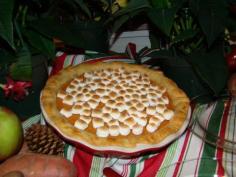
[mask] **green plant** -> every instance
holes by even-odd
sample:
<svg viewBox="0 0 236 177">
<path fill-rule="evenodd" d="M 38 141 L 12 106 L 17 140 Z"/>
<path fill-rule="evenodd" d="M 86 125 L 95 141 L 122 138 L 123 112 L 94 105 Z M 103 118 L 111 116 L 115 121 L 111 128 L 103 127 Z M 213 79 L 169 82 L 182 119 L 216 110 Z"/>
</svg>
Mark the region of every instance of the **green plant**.
<svg viewBox="0 0 236 177">
<path fill-rule="evenodd" d="M 126 7 L 114 13 L 107 23 L 114 23 L 113 28 L 114 33 L 132 21 L 143 19 L 149 26 L 151 49 L 144 49 L 139 52 L 136 58 L 138 63 L 143 63 L 161 66 L 168 75 L 176 80 L 185 90 L 191 98 L 201 95 L 206 95 L 215 98 L 222 94 L 224 91 L 228 77 L 228 70 L 225 58 L 225 49 L 227 42 L 225 39 L 225 32 L 236 31 L 236 20 L 230 12 L 230 6 L 235 2 L 232 0 L 184 0 L 130 0 Z M 179 67 L 179 71 L 173 71 Z M 174 70 L 170 69 L 173 66 Z M 194 84 L 194 86 L 189 86 Z"/>
<path fill-rule="evenodd" d="M 10 73 L 11 77 L 17 80 L 23 80 L 30 81 L 32 73 L 32 64 L 31 64 L 34 55 L 43 54 L 49 59 L 53 59 L 55 55 L 56 46 L 54 42 L 58 38 L 65 45 L 71 46 L 79 48 L 103 52 L 108 50 L 108 32 L 107 27 L 103 25 L 106 18 L 111 14 L 114 1 L 108 1 L 104 0 L 100 1 L 67 0 L 58 1 L 56 0 L 50 0 L 46 1 L 42 0 L 9 0 L 9 1 L 0 1 L 0 69 L 0 73 Z"/>
</svg>

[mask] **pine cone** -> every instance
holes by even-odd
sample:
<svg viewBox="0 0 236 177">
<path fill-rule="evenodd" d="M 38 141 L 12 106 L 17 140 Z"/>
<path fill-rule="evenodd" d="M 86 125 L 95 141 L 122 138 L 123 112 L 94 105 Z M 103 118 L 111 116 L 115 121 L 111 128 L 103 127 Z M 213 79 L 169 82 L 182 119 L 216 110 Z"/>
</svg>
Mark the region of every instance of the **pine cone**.
<svg viewBox="0 0 236 177">
<path fill-rule="evenodd" d="M 51 128 L 45 125 L 37 124 L 33 124 L 32 126 L 27 129 L 26 128 L 25 137 L 26 143 L 30 151 L 43 154 L 56 155 L 63 155 L 64 149 L 64 142 L 55 134 Z"/>
</svg>

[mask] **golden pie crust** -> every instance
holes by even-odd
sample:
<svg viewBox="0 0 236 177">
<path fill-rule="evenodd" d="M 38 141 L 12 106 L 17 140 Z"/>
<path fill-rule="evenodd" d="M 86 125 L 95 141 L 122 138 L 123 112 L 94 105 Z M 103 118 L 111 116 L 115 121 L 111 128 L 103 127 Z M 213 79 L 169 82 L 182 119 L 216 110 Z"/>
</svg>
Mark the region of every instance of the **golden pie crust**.
<svg viewBox="0 0 236 177">
<path fill-rule="evenodd" d="M 49 78 L 44 88 L 41 93 L 41 107 L 46 120 L 62 133 L 64 135 L 80 142 L 84 142 L 87 144 L 98 147 L 114 146 L 119 147 L 130 148 L 134 148 L 141 144 L 144 145 L 148 145 L 159 144 L 167 137 L 174 134 L 180 130 L 187 117 L 189 106 L 189 100 L 185 93 L 179 88 L 175 82 L 165 76 L 162 72 L 158 70 L 154 70 L 150 69 L 143 65 L 129 64 L 121 62 L 113 62 L 107 63 L 100 62 L 93 64 L 86 64 L 86 63 L 75 66 L 71 66 L 66 68 L 62 70 L 57 74 Z M 58 105 L 58 93 L 71 81 L 75 78 L 84 75 L 84 73 L 92 72 L 109 69 L 113 70 L 117 70 L 121 68 L 128 72 L 137 72 L 142 74 L 148 77 L 152 83 L 162 88 L 165 88 L 166 92 L 165 95 L 168 97 L 169 101 L 168 105 L 174 113 L 173 117 L 169 120 L 163 121 L 157 129 L 153 132 L 144 131 L 138 135 L 131 133 L 125 136 L 120 135 L 116 136 L 98 137 L 94 131 L 88 131 L 87 129 L 81 130 L 74 126 L 70 119 L 66 118 L 62 113 L 61 115 Z"/>
</svg>

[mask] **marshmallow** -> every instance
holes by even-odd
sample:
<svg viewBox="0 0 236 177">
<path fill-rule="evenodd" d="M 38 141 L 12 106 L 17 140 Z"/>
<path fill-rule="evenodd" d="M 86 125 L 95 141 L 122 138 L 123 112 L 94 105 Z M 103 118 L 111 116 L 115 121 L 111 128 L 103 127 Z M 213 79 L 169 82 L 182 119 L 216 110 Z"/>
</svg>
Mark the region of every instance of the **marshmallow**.
<svg viewBox="0 0 236 177">
<path fill-rule="evenodd" d="M 128 102 L 132 99 L 131 96 L 126 94 L 124 97 L 124 101 L 127 102 Z"/>
<path fill-rule="evenodd" d="M 100 102 L 101 101 L 101 97 L 99 95 L 93 94 L 91 98 L 92 99 L 98 101 L 96 102 Z"/>
<path fill-rule="evenodd" d="M 74 100 L 73 96 L 69 95 L 65 95 L 67 96 L 63 99 L 63 103 L 69 105 L 73 105 L 74 101 Z"/>
<path fill-rule="evenodd" d="M 66 92 L 69 93 L 75 90 L 76 90 L 77 87 L 73 85 L 68 85 L 66 89 Z"/>
<path fill-rule="evenodd" d="M 167 96 L 163 95 L 161 98 L 165 104 L 169 104 L 169 100 Z"/>
<path fill-rule="evenodd" d="M 157 112 L 155 115 L 155 117 L 159 119 L 160 121 L 164 121 L 165 119 L 164 115 L 160 113 Z"/>
<path fill-rule="evenodd" d="M 94 74 L 91 72 L 85 72 L 84 75 L 85 78 L 92 78 Z"/>
<path fill-rule="evenodd" d="M 160 119 L 159 119 L 155 117 L 151 117 L 149 120 L 149 124 L 154 124 L 158 126 L 159 126 L 161 122 Z"/>
<path fill-rule="evenodd" d="M 85 109 L 90 109 L 90 105 L 86 102 L 83 102 L 82 106 L 84 110 Z"/>
<path fill-rule="evenodd" d="M 66 93 L 66 92 L 61 90 L 57 93 L 57 97 L 63 99 L 65 98 L 67 94 Z"/>
<path fill-rule="evenodd" d="M 103 114 L 104 113 L 108 113 L 108 114 L 112 112 L 112 108 L 108 107 L 109 106 L 104 106 L 102 109 Z"/>
<path fill-rule="evenodd" d="M 137 123 L 142 126 L 146 126 L 147 122 L 147 118 L 145 117 L 139 117 L 141 118 L 136 118 L 135 122 L 136 120 L 136 124 Z"/>
<path fill-rule="evenodd" d="M 91 117 L 90 116 L 86 116 L 80 115 L 80 119 L 84 121 L 88 124 L 91 122 Z"/>
<path fill-rule="evenodd" d="M 88 124 L 84 121 L 80 119 L 79 119 L 75 121 L 74 126 L 79 129 L 82 130 L 86 129 L 88 126 Z"/>
<path fill-rule="evenodd" d="M 159 104 L 159 105 L 156 106 L 156 112 L 161 113 L 162 114 L 166 108 L 164 105 Z"/>
<path fill-rule="evenodd" d="M 102 127 L 98 127 L 96 131 L 96 135 L 99 137 L 100 137 L 104 138 L 109 136 L 109 128 L 106 126 L 100 126 Z"/>
<path fill-rule="evenodd" d="M 92 95 L 91 93 L 88 93 L 84 94 L 83 102 L 84 100 L 85 102 L 91 99 Z"/>
<path fill-rule="evenodd" d="M 110 114 L 113 119 L 119 119 L 120 115 L 120 113 L 118 109 L 112 109 L 111 113 Z"/>
<path fill-rule="evenodd" d="M 91 99 L 86 102 L 89 104 L 90 108 L 95 109 L 98 105 L 100 103 L 95 100 Z"/>
<path fill-rule="evenodd" d="M 120 132 L 119 131 L 119 126 L 117 125 L 113 125 L 109 127 L 109 132 L 111 136 L 118 136 Z"/>
<path fill-rule="evenodd" d="M 116 125 L 119 126 L 119 121 L 114 119 L 110 120 L 108 123 L 107 121 L 108 126 Z"/>
<path fill-rule="evenodd" d="M 124 136 L 128 135 L 130 133 L 130 129 L 129 126 L 122 123 L 120 123 L 119 129 L 119 133 Z"/>
<path fill-rule="evenodd" d="M 124 122 L 125 119 L 129 118 L 129 116 L 127 112 L 125 111 L 126 112 L 121 112 L 120 115 L 119 121 L 122 122 Z"/>
<path fill-rule="evenodd" d="M 135 107 L 136 107 L 137 110 L 141 112 L 142 111 L 143 111 L 145 107 L 142 103 L 138 102 Z"/>
<path fill-rule="evenodd" d="M 139 125 L 140 124 L 135 124 L 132 129 L 132 133 L 135 135 L 139 135 L 142 134 L 143 130 L 143 126 Z"/>
<path fill-rule="evenodd" d="M 75 100 L 76 102 L 81 101 L 85 101 L 84 96 L 84 95 L 80 93 L 81 94 L 77 94 L 75 97 Z"/>
<path fill-rule="evenodd" d="M 110 97 L 106 95 L 100 98 L 102 99 L 100 101 L 105 104 L 109 101 L 107 100 L 110 100 Z"/>
<path fill-rule="evenodd" d="M 127 110 L 129 114 L 136 114 L 138 112 L 136 108 L 132 106 L 133 107 L 131 107 Z"/>
<path fill-rule="evenodd" d="M 103 79 L 102 82 L 104 85 L 108 85 L 110 82 L 110 80 L 108 79 Z"/>
<path fill-rule="evenodd" d="M 83 108 L 80 114 L 80 115 L 89 116 L 91 115 L 91 111 L 92 110 Z"/>
<path fill-rule="evenodd" d="M 117 103 L 113 100 L 108 100 L 106 104 L 108 107 L 115 108 L 116 104 Z"/>
<path fill-rule="evenodd" d="M 166 120 L 170 120 L 174 115 L 174 112 L 172 110 L 168 109 L 166 109 L 163 113 L 163 115 Z"/>
<path fill-rule="evenodd" d="M 124 124 L 128 125 L 132 130 L 132 127 L 136 124 L 135 120 L 131 117 L 128 118 L 124 120 Z"/>
<path fill-rule="evenodd" d="M 158 104 L 156 100 L 157 99 L 150 99 L 149 101 L 149 105 L 152 106 L 156 106 Z"/>
<path fill-rule="evenodd" d="M 81 113 L 83 109 L 83 107 L 81 105 L 77 104 L 75 104 L 72 108 L 72 114 L 81 114 Z"/>
<path fill-rule="evenodd" d="M 103 114 L 103 112 L 102 111 L 98 109 L 93 109 L 95 110 L 92 110 L 91 116 L 93 117 L 97 117 L 101 118 Z"/>
<path fill-rule="evenodd" d="M 71 109 L 66 108 L 62 108 L 60 111 L 61 114 L 67 118 L 71 116 L 72 114 L 72 113 Z"/>
<path fill-rule="evenodd" d="M 119 103 L 121 102 L 117 103 L 116 104 L 116 108 L 117 108 L 119 112 L 124 112 L 122 111 L 126 110 L 126 107 L 124 103 Z"/>
<path fill-rule="evenodd" d="M 159 126 L 153 123 L 151 123 L 146 126 L 146 130 L 151 133 L 155 132 L 157 129 L 158 127 Z"/>
<path fill-rule="evenodd" d="M 116 98 L 116 101 L 122 103 L 124 103 L 124 97 L 122 96 L 120 96 Z"/>
<path fill-rule="evenodd" d="M 112 90 L 109 94 L 108 92 L 108 96 L 112 99 L 115 99 L 117 97 L 117 93 L 113 91 Z"/>
<path fill-rule="evenodd" d="M 156 107 L 154 106 L 150 106 L 146 108 L 146 113 L 150 115 L 155 115 L 156 111 Z"/>
<path fill-rule="evenodd" d="M 105 123 L 106 121 L 106 123 L 108 122 L 113 119 L 112 118 L 110 115 L 111 114 L 105 113 L 103 113 L 102 117 Z"/>
<path fill-rule="evenodd" d="M 100 96 L 101 97 L 106 95 L 106 90 L 101 88 L 99 88 L 95 90 L 96 94 Z"/>
<path fill-rule="evenodd" d="M 93 127 L 94 128 L 96 128 L 104 126 L 104 122 L 101 118 L 93 117 L 92 121 Z"/>
</svg>

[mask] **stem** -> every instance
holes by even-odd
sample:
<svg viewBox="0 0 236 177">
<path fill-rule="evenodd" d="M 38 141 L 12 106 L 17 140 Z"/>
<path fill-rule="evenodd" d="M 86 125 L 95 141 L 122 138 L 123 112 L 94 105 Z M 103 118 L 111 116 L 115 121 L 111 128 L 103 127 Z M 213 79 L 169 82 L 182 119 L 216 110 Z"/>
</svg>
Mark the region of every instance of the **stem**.
<svg viewBox="0 0 236 177">
<path fill-rule="evenodd" d="M 22 18 L 22 26 L 25 26 L 26 20 L 26 16 L 28 8 L 26 5 L 23 9 Z"/>
</svg>

